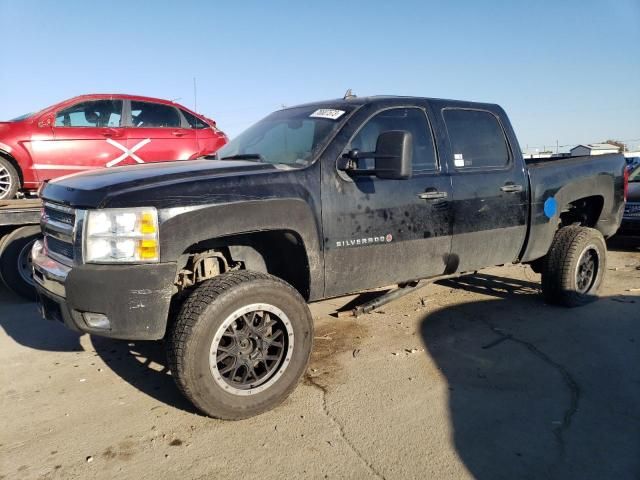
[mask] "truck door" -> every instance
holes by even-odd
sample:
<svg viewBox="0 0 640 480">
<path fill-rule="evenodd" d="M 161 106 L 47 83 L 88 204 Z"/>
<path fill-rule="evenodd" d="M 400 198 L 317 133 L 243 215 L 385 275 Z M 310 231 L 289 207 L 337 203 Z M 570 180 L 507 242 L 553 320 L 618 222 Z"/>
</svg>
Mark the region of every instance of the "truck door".
<svg viewBox="0 0 640 480">
<path fill-rule="evenodd" d="M 389 108 L 375 112 L 363 107 L 350 122 L 352 131 L 343 132 L 348 140 L 343 153 L 355 148 L 363 152 L 374 152 L 378 135 L 386 131 L 401 130 L 411 132 L 413 140 L 413 176 L 407 180 L 381 179 L 374 176 L 350 176 L 336 170 L 336 158 L 325 158 L 322 167 L 322 217 L 325 246 L 325 294 L 331 296 L 441 274 L 445 271 L 451 242 L 451 189 L 449 177 L 442 172 L 437 157 L 431 130 L 425 109 L 413 107 Z M 374 160 L 359 159 L 358 169 L 371 167 Z"/>
<path fill-rule="evenodd" d="M 484 110 L 460 108 L 441 108 L 440 113 L 449 138 L 450 151 L 447 155 L 453 190 L 453 234 L 451 256 L 458 262 L 457 271 L 468 271 L 490 266 L 513 262 L 517 258 L 525 240 L 527 229 L 528 199 L 528 183 L 525 170 L 517 147 L 510 146 L 505 130 L 505 125 L 498 114 Z"/>
</svg>

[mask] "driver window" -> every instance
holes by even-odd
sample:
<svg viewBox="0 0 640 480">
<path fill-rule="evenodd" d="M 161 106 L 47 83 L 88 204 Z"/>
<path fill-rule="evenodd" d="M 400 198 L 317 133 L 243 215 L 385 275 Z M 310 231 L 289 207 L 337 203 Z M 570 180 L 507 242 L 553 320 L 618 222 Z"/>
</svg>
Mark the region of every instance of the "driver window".
<svg viewBox="0 0 640 480">
<path fill-rule="evenodd" d="M 122 100 L 94 100 L 79 103 L 60 111 L 56 113 L 55 127 L 105 127 L 112 128 L 121 126 Z"/>
<path fill-rule="evenodd" d="M 437 169 L 437 162 L 433 139 L 425 113 L 420 108 L 393 108 L 379 113 L 370 119 L 353 138 L 351 142 L 351 149 L 358 149 L 362 152 L 371 152 L 375 151 L 377 139 L 380 134 L 387 131 L 398 130 L 406 131 L 412 134 L 413 142 L 413 172 L 416 173 L 433 171 Z M 375 160 L 371 158 L 363 158 L 358 161 L 358 168 L 367 169 L 374 168 Z"/>
</svg>

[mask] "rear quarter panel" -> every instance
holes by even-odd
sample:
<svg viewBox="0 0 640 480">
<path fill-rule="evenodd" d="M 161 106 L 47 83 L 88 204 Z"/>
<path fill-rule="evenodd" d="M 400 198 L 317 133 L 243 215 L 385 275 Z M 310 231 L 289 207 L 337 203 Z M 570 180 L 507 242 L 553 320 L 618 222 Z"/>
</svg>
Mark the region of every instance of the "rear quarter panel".
<svg viewBox="0 0 640 480">
<path fill-rule="evenodd" d="M 624 206 L 623 187 L 624 156 L 617 154 L 552 160 L 528 165 L 531 193 L 531 204 L 530 227 L 525 251 L 522 257 L 522 262 L 531 261 L 546 255 L 560 222 L 560 214 L 570 203 L 585 197 L 601 196 L 603 201 L 603 207 L 595 227 L 606 237 L 613 235 L 619 227 Z M 550 199 L 555 199 L 557 206 L 553 215 L 545 214 L 545 203 Z"/>
</svg>

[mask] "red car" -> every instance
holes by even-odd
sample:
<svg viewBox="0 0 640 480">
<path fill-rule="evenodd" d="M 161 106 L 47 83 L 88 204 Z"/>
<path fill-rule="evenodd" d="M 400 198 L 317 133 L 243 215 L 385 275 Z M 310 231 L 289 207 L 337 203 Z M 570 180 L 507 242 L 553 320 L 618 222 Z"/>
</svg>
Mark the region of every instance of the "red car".
<svg viewBox="0 0 640 480">
<path fill-rule="evenodd" d="M 0 123 L 0 199 L 11 199 L 20 190 L 36 190 L 43 181 L 84 170 L 170 160 L 188 160 L 211 154 L 227 143 L 227 136 L 217 128 L 215 122 L 173 102 L 154 98 L 126 95 L 93 94 L 72 98 L 38 112 Z"/>
</svg>

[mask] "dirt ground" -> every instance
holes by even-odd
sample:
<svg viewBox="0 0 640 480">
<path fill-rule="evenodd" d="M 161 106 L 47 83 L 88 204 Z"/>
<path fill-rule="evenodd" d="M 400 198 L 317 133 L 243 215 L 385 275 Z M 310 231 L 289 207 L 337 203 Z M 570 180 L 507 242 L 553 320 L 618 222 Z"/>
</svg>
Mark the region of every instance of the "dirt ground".
<svg viewBox="0 0 640 480">
<path fill-rule="evenodd" d="M 524 266 L 489 269 L 472 277 L 430 285 L 358 319 L 336 318 L 327 315 L 348 300 L 335 300 L 312 305 L 317 320 L 314 357 L 304 381 L 281 407 L 258 417 L 240 422 L 224 422 L 200 416 L 179 394 L 166 367 L 161 343 L 130 343 L 74 334 L 60 325 L 40 320 L 37 308 L 0 289 L 0 479 L 49 478 L 71 479 L 348 478 L 611 479 L 640 479 L 640 241 L 612 242 L 601 300 L 576 310 L 546 306 L 538 294 L 540 277 Z"/>
</svg>

